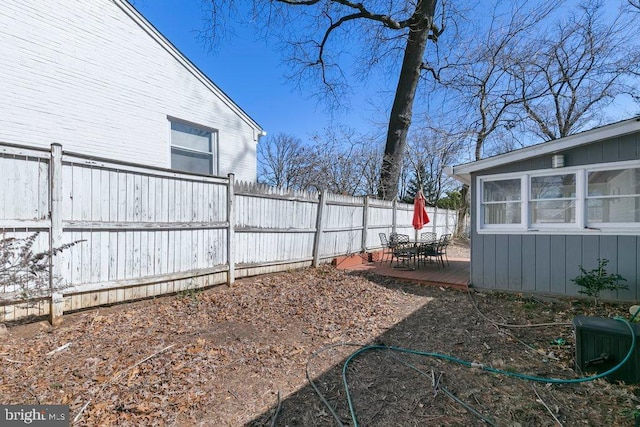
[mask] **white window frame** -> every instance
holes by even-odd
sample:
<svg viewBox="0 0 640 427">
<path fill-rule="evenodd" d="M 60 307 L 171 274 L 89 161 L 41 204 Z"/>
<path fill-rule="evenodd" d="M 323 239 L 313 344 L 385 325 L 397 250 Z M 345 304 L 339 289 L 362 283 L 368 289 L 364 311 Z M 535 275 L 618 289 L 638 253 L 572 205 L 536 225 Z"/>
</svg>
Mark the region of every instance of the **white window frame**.
<svg viewBox="0 0 640 427">
<path fill-rule="evenodd" d="M 526 209 L 523 198 L 524 191 L 526 190 L 525 186 L 523 185 L 522 174 L 504 174 L 500 175 L 494 175 L 479 177 L 478 180 L 477 196 L 478 218 L 478 230 L 480 230 L 480 224 L 482 224 L 482 230 L 518 230 L 522 231 L 526 228 L 523 225 L 527 223 L 523 221 L 523 214 Z M 520 198 L 519 202 L 521 206 L 521 218 L 520 223 L 514 224 L 484 224 L 484 209 L 483 196 L 484 182 L 488 182 L 508 180 L 512 180 L 515 179 L 520 179 L 521 183 L 520 194 Z"/>
<path fill-rule="evenodd" d="M 620 234 L 637 235 L 640 231 L 640 223 L 588 223 L 586 212 L 586 205 L 588 198 L 588 172 L 635 168 L 639 167 L 638 161 L 623 161 L 570 167 L 500 174 L 477 176 L 475 180 L 476 190 L 476 200 L 473 207 L 476 211 L 476 229 L 479 234 L 509 234 L 518 233 L 561 234 Z M 544 223 L 534 224 L 530 223 L 531 196 L 530 191 L 530 183 L 532 177 L 567 174 L 576 173 L 575 223 Z M 520 178 L 521 186 L 521 224 L 484 224 L 483 193 L 483 182 L 503 180 Z"/>
<path fill-rule="evenodd" d="M 181 150 L 201 154 L 211 155 L 211 165 L 210 165 L 212 173 L 209 175 L 217 176 L 219 169 L 219 158 L 218 135 L 218 131 L 219 130 L 192 122 L 170 116 L 168 116 L 168 139 L 169 143 L 168 150 L 169 168 L 173 169 L 172 158 L 172 148 L 177 148 Z M 210 133 L 210 143 L 211 151 L 205 151 L 179 145 L 174 143 L 172 139 L 172 123 L 176 123 Z M 190 173 L 192 172 L 180 170 L 180 172 Z"/>
<path fill-rule="evenodd" d="M 588 195 L 588 173 L 592 172 L 617 170 L 632 169 L 640 168 L 640 164 L 638 162 L 634 162 L 625 166 L 616 163 L 615 166 L 599 165 L 598 167 L 588 168 L 585 174 L 585 204 L 584 213 L 585 217 L 584 220 L 587 228 L 591 228 L 606 229 L 610 228 L 623 229 L 634 229 L 640 231 L 640 227 L 638 223 L 625 223 L 595 222 L 588 222 L 586 211 L 587 202 L 590 198 Z M 626 195 L 624 196 L 607 196 L 610 197 L 638 197 L 636 196 Z M 599 199 L 599 197 L 594 197 L 591 199 Z"/>
<path fill-rule="evenodd" d="M 527 197 L 527 208 L 529 216 L 529 225 L 528 229 L 565 229 L 579 226 L 578 225 L 579 215 L 578 213 L 582 209 L 582 202 L 579 198 L 580 193 L 579 188 L 583 186 L 582 179 L 582 175 L 576 171 L 563 169 L 552 169 L 543 173 L 536 172 L 527 175 L 528 190 Z M 531 199 L 531 179 L 538 177 L 564 175 L 568 175 L 572 174 L 576 176 L 576 194 L 574 198 L 548 199 Z M 575 221 L 570 223 L 534 223 L 531 218 L 532 202 L 537 201 L 550 201 L 553 200 L 575 200 Z"/>
</svg>

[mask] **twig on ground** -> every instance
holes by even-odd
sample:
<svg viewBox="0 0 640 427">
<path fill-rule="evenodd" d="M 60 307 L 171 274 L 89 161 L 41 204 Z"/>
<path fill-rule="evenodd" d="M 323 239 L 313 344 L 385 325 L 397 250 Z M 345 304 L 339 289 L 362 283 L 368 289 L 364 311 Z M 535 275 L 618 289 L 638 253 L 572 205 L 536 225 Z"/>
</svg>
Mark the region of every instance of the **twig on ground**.
<svg viewBox="0 0 640 427">
<path fill-rule="evenodd" d="M 271 427 L 275 427 L 277 422 L 278 417 L 280 412 L 282 403 L 281 400 L 280 392 L 278 389 L 277 396 L 277 407 L 272 420 Z"/>
<path fill-rule="evenodd" d="M 440 386 L 440 389 L 449 397 L 456 402 L 461 405 L 469 412 L 475 415 L 487 424 L 491 426 L 495 426 L 493 421 L 484 416 L 478 411 L 460 399 L 452 393 L 445 388 L 444 386 Z"/>
<path fill-rule="evenodd" d="M 556 416 L 546 403 L 544 401 L 539 394 L 536 389 L 532 384 L 532 388 L 537 397 L 537 402 L 541 403 L 547 410 L 554 420 L 558 425 L 558 426 L 562 427 L 563 425 Z"/>
<path fill-rule="evenodd" d="M 227 390 L 236 400 L 240 400 L 240 398 L 232 391 L 228 389 Z"/>
<path fill-rule="evenodd" d="M 435 381 L 433 385 L 434 391 L 434 397 L 436 397 L 438 392 L 439 387 L 441 378 L 442 378 L 443 372 L 440 372 L 438 377 Z M 433 374 L 433 369 L 432 371 L 432 376 Z"/>
<path fill-rule="evenodd" d="M 45 354 L 48 356 L 50 356 L 56 353 L 65 350 L 73 343 L 69 342 L 65 344 Z"/>
</svg>

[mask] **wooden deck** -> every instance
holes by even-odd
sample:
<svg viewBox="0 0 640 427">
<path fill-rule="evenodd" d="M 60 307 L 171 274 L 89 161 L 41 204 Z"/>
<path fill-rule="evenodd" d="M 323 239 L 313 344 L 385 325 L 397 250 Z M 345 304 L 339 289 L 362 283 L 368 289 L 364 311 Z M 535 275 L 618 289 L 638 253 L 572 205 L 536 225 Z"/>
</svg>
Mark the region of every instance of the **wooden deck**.
<svg viewBox="0 0 640 427">
<path fill-rule="evenodd" d="M 416 283 L 426 284 L 466 290 L 470 279 L 470 260 L 459 258 L 449 258 L 449 264 L 444 267 L 439 266 L 435 263 L 420 264 L 415 266 L 410 263 L 410 267 L 416 269 L 412 270 L 405 268 L 396 268 L 397 263 L 375 261 L 349 267 L 348 270 L 367 270 L 373 272 L 382 276 L 391 277 Z"/>
</svg>

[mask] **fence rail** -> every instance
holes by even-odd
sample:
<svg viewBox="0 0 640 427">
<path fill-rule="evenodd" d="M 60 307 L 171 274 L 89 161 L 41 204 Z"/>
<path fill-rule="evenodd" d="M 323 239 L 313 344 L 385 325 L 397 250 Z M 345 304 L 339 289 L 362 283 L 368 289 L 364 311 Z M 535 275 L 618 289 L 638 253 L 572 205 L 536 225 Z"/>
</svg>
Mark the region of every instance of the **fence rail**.
<svg viewBox="0 0 640 427">
<path fill-rule="evenodd" d="M 235 182 L 233 177 L 209 177 L 100 159 L 64 152 L 60 144 L 53 144 L 48 151 L 0 143 L 0 229 L 4 235 L 20 238 L 39 232 L 34 249 L 43 251 L 76 241 L 81 242 L 52 257 L 51 276 L 59 280 L 62 286 L 53 290 L 47 299 L 28 304 L 5 300 L 0 309 L 0 322 L 15 320 L 28 316 L 48 316 L 56 324 L 64 312 L 225 283 L 232 284 L 235 278 L 325 263 L 336 257 L 380 248 L 379 233 L 398 232 L 412 234 L 413 205 L 327 193 L 292 191 L 251 183 Z M 456 223 L 456 212 L 426 208 L 432 221 L 423 229 L 441 234 L 454 232 Z M 14 291 L 0 282 L 0 297 Z"/>
</svg>

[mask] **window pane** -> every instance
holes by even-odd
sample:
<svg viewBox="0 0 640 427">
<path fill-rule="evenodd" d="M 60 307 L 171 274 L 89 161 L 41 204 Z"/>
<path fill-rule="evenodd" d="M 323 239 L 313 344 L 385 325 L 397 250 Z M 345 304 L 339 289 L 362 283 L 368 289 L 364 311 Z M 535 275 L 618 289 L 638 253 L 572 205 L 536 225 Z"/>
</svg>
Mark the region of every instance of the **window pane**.
<svg viewBox="0 0 640 427">
<path fill-rule="evenodd" d="M 610 197 L 604 198 L 589 199 L 587 202 L 587 221 L 591 223 L 640 223 L 640 197 Z"/>
<path fill-rule="evenodd" d="M 539 224 L 546 223 L 575 223 L 575 201 L 571 200 L 552 200 L 550 201 L 545 201 L 531 202 L 531 222 Z"/>
<path fill-rule="evenodd" d="M 575 197 L 576 193 L 576 174 L 566 174 L 564 175 L 559 175 L 535 177 L 531 177 L 531 199 L 548 199 L 571 198 Z"/>
<path fill-rule="evenodd" d="M 588 196 L 604 196 L 627 195 L 640 195 L 640 168 L 626 169 L 607 171 L 588 172 Z"/>
<path fill-rule="evenodd" d="M 205 152 L 212 152 L 211 141 L 211 132 L 176 122 L 171 122 L 171 143 L 173 146 L 177 146 Z"/>
<path fill-rule="evenodd" d="M 204 174 L 213 174 L 212 165 L 212 154 L 198 153 L 173 147 L 171 149 L 171 160 L 172 168 L 183 171 Z"/>
<path fill-rule="evenodd" d="M 519 224 L 521 221 L 521 203 L 517 202 L 513 202 L 509 203 L 495 203 L 484 205 L 484 224 Z"/>
<path fill-rule="evenodd" d="M 502 201 L 517 201 L 521 200 L 521 183 L 520 179 L 508 179 L 510 180 L 488 181 L 483 182 L 483 202 Z"/>
</svg>

